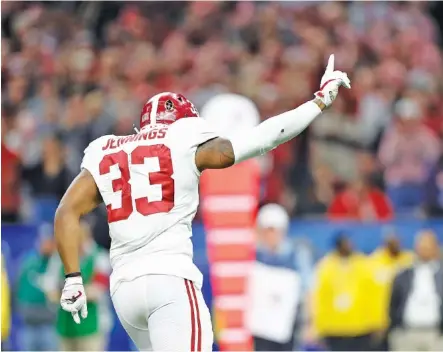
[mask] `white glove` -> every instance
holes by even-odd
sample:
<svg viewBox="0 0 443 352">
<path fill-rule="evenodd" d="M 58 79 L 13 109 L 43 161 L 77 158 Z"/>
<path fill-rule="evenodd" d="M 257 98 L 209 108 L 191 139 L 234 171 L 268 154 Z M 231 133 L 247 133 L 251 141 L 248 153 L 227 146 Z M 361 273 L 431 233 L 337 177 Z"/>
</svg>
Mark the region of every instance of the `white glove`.
<svg viewBox="0 0 443 352">
<path fill-rule="evenodd" d="M 72 314 L 74 322 L 80 325 L 79 311 L 82 318 L 84 319 L 88 316 L 87 305 L 87 301 L 82 279 L 79 275 L 78 277 L 74 277 L 66 278 L 64 287 L 61 296 L 60 302 L 62 309 Z"/>
<path fill-rule="evenodd" d="M 339 71 L 334 71 L 334 60 L 335 62 L 334 54 L 331 54 L 328 60 L 328 63 L 324 74 L 321 80 L 320 90 L 315 93 L 315 97 L 320 99 L 328 108 L 336 98 L 338 94 L 338 90 L 340 86 L 344 86 L 345 88 L 350 89 L 351 87 L 350 81 L 346 73 Z"/>
</svg>

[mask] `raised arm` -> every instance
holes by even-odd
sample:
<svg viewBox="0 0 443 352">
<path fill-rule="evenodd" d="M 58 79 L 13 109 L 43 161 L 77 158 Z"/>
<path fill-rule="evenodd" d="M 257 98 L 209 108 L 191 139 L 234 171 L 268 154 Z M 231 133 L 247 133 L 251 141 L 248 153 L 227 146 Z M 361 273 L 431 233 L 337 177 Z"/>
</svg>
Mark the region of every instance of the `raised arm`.
<svg viewBox="0 0 443 352">
<path fill-rule="evenodd" d="M 55 214 L 54 231 L 57 248 L 64 266 L 65 274 L 71 274 L 80 271 L 79 264 L 79 255 L 81 227 L 80 222 L 80 217 L 95 209 L 102 201 L 94 180 L 89 171 L 82 169 L 78 176 L 72 182 L 62 199 Z"/>
<path fill-rule="evenodd" d="M 195 160 L 197 168 L 201 171 L 208 169 L 219 169 L 228 167 L 236 163 L 264 154 L 277 147 L 277 146 L 290 140 L 302 132 L 325 108 L 329 107 L 336 97 L 338 93 L 338 88 L 342 85 L 350 89 L 350 81 L 345 73 L 338 71 L 334 71 L 334 56 L 331 55 L 324 75 L 321 81 L 320 90 L 315 93 L 315 99 L 307 102 L 294 109 L 266 120 L 254 128 L 230 140 L 222 138 L 214 138 L 200 145 L 197 150 Z"/>
<path fill-rule="evenodd" d="M 209 140 L 198 147 L 196 154 L 196 165 L 200 171 L 207 169 L 217 169 L 226 168 L 244 160 L 264 154 L 281 144 L 293 138 L 304 130 L 315 117 L 319 115 L 325 106 L 320 100 L 316 99 L 306 103 L 295 109 L 274 117 L 270 118 L 254 128 L 237 137 L 230 140 L 220 137 Z"/>
</svg>

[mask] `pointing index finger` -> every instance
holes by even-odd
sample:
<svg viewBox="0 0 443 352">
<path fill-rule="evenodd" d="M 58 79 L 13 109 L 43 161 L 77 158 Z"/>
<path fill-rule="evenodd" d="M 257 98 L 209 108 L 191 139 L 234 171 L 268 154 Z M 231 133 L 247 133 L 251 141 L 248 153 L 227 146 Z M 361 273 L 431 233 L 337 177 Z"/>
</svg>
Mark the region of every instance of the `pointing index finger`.
<svg viewBox="0 0 443 352">
<path fill-rule="evenodd" d="M 327 66 L 326 67 L 326 73 L 332 73 L 334 70 L 334 64 L 335 58 L 334 54 L 331 54 L 329 57 Z"/>
</svg>

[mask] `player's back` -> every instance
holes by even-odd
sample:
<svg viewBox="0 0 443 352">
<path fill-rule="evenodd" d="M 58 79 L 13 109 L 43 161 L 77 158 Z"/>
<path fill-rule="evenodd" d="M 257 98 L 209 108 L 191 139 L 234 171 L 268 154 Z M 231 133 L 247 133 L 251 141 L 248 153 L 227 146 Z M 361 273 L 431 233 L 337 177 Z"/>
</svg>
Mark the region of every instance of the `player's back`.
<svg viewBox="0 0 443 352">
<path fill-rule="evenodd" d="M 86 150 L 82 166 L 90 171 L 94 178 L 107 209 L 111 243 L 111 262 L 114 269 L 110 285 L 115 286 L 119 281 L 131 279 L 144 274 L 170 274 L 201 282 L 201 274 L 192 262 L 191 224 L 197 210 L 199 200 L 198 187 L 200 174 L 195 165 L 195 152 L 198 145 L 216 136 L 201 118 L 188 118 L 179 120 L 169 125 L 160 124 L 147 126 L 138 133 L 130 136 L 104 136 L 92 142 Z"/>
</svg>

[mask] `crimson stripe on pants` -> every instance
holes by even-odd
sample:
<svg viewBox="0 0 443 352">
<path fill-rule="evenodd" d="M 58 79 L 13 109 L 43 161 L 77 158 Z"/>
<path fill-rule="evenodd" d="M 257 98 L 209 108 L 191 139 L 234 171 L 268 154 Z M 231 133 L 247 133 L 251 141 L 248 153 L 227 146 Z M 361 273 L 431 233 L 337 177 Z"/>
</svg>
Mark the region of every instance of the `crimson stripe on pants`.
<svg viewBox="0 0 443 352">
<path fill-rule="evenodd" d="M 195 324 L 195 314 L 194 305 L 195 305 L 197 313 L 198 319 L 197 317 L 198 324 L 197 337 L 198 335 L 199 346 L 201 345 L 200 324 L 199 312 L 198 308 L 198 304 L 195 298 L 195 294 L 191 294 L 191 289 L 194 290 L 191 282 L 190 281 L 185 279 L 185 284 L 191 311 L 191 352 L 200 351 L 200 347 L 196 351 L 195 344 L 196 327 Z"/>
<path fill-rule="evenodd" d="M 198 303 L 195 291 L 194 285 L 191 281 L 190 283 L 191 289 L 195 304 L 196 309 L 197 323 L 197 351 L 201 352 L 201 326 L 199 308 Z"/>
</svg>

